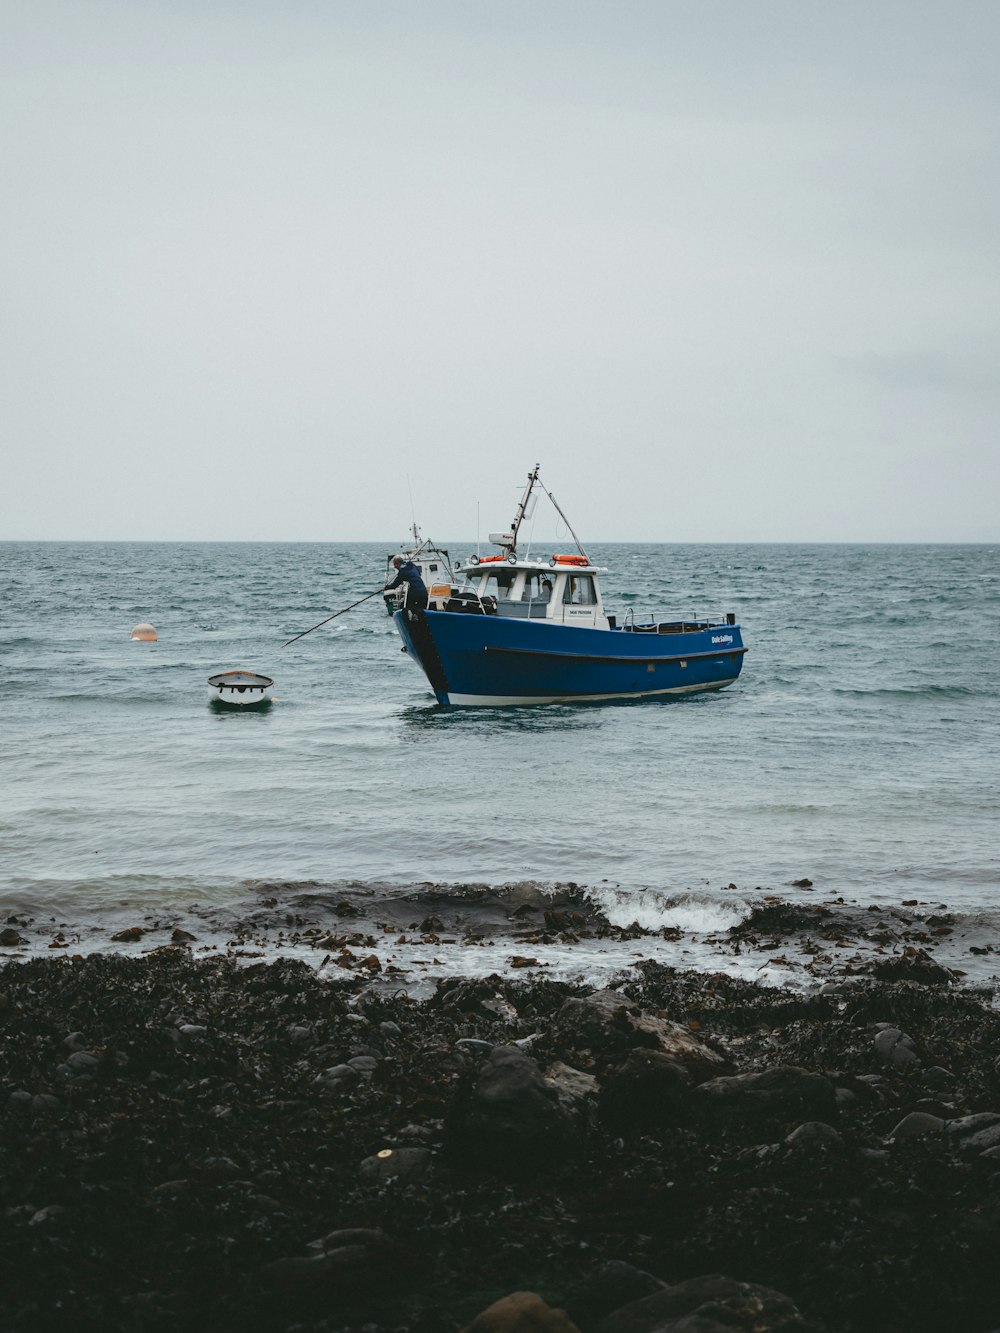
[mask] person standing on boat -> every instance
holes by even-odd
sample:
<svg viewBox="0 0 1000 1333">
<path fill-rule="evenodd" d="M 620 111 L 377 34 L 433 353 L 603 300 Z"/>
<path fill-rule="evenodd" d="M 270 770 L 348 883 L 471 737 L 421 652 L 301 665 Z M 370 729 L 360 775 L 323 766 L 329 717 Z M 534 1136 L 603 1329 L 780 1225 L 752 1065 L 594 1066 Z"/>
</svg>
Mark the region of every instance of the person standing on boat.
<svg viewBox="0 0 1000 1333">
<path fill-rule="evenodd" d="M 407 610 L 417 611 L 426 609 L 428 602 L 427 588 L 415 563 L 400 556 L 396 556 L 393 561 L 393 566 L 397 572 L 395 578 L 385 586 L 385 591 L 391 591 L 406 583 L 405 606 Z"/>
</svg>

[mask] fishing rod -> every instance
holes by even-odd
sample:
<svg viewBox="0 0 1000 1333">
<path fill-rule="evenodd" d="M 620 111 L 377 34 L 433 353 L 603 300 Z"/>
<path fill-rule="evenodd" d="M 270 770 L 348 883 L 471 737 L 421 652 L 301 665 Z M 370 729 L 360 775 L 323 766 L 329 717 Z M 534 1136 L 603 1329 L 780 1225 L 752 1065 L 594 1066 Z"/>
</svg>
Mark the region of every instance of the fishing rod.
<svg viewBox="0 0 1000 1333">
<path fill-rule="evenodd" d="M 357 601 L 328 617 L 322 621 L 292 638 L 281 646 L 287 646 L 324 625 L 333 619 L 341 615 L 385 591 L 384 586 L 368 594 Z"/>
</svg>

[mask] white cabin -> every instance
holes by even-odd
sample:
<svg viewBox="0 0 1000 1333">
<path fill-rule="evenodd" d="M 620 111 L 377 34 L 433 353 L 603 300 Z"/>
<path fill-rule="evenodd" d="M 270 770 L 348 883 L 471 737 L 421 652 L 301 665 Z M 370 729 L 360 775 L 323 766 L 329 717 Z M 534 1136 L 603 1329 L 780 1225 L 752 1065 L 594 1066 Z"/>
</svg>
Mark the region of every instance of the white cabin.
<svg viewBox="0 0 1000 1333">
<path fill-rule="evenodd" d="M 473 593 L 482 601 L 495 601 L 497 614 L 503 617 L 542 621 L 604 629 L 612 628 L 613 623 L 605 613 L 600 584 L 600 575 L 608 571 L 604 568 L 593 566 L 582 556 L 553 556 L 550 561 L 508 556 L 471 557 L 467 563 L 456 565 L 456 572 L 465 576 L 463 591 Z"/>
</svg>

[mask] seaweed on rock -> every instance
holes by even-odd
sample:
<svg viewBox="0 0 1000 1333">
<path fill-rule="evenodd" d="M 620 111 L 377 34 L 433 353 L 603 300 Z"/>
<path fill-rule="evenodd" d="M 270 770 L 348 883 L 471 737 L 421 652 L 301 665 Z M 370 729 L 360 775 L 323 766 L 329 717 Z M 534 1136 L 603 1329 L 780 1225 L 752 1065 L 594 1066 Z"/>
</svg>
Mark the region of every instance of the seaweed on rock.
<svg viewBox="0 0 1000 1333">
<path fill-rule="evenodd" d="M 536 1292 L 535 1311 L 566 1309 L 579 1333 L 595 1333 L 623 1307 L 643 1299 L 706 1321 L 729 1300 L 730 1327 L 854 1333 L 936 1333 L 944 1327 L 987 1333 L 1000 1306 L 1000 1277 L 991 1259 L 1000 1245 L 998 1017 L 984 996 L 905 981 L 867 981 L 799 998 L 742 981 L 643 964 L 617 992 L 495 977 L 443 985 L 430 1001 L 366 991 L 353 975 L 331 984 L 301 965 L 197 962 L 179 948 L 138 958 L 39 959 L 7 967 L 0 978 L 0 1033 L 4 1054 L 0 1110 L 0 1284 L 10 1333 L 47 1333 L 71 1312 L 73 1330 L 170 1333 L 209 1328 L 224 1333 L 455 1333 L 514 1291 Z M 693 1282 L 715 1272 L 722 1286 Z"/>
</svg>

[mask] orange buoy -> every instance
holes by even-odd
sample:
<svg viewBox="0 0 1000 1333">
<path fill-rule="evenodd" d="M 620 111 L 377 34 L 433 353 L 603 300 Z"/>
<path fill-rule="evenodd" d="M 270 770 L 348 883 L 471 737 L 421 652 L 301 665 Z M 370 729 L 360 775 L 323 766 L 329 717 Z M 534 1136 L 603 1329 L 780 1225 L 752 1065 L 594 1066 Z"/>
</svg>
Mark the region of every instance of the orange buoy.
<svg viewBox="0 0 1000 1333">
<path fill-rule="evenodd" d="M 157 641 L 157 632 L 151 624 L 143 623 L 134 627 L 130 636 L 130 641 Z"/>
</svg>

